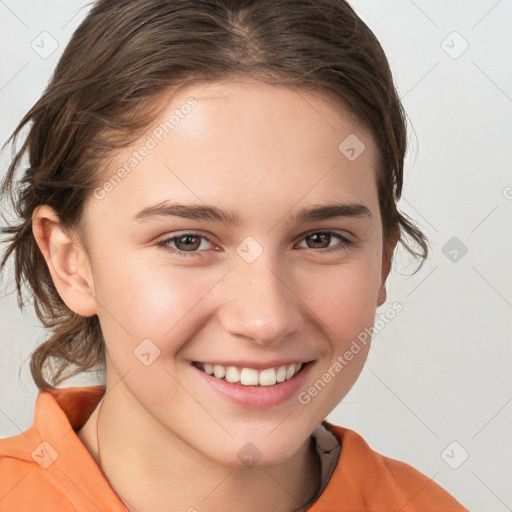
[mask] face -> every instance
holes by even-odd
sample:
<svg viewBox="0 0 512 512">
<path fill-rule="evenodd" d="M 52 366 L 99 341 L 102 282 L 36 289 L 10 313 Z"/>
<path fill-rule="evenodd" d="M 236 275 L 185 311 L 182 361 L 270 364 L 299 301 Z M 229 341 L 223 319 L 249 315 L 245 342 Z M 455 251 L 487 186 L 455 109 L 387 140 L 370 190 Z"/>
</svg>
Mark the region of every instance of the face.
<svg viewBox="0 0 512 512">
<path fill-rule="evenodd" d="M 210 83 L 187 88 L 164 101 L 158 119 L 134 145 L 115 154 L 102 181 L 86 205 L 85 221 L 90 273 L 88 277 L 94 299 L 88 306 L 98 315 L 108 351 L 108 378 L 119 377 L 135 412 L 203 454 L 226 465 L 240 466 L 246 451 L 263 465 L 280 463 L 291 456 L 352 387 L 365 361 L 369 344 L 353 345 L 359 334 L 373 325 L 376 307 L 386 299 L 382 287 L 386 276 L 376 179 L 376 147 L 370 133 L 350 115 L 316 94 L 250 80 Z"/>
</svg>

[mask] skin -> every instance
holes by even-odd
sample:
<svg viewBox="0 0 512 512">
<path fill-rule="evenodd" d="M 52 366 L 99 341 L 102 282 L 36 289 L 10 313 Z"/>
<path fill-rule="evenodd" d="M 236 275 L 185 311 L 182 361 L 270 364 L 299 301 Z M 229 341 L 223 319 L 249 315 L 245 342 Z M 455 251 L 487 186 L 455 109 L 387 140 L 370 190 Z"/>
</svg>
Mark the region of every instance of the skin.
<svg viewBox="0 0 512 512">
<path fill-rule="evenodd" d="M 103 200 L 91 197 L 85 205 L 85 249 L 76 232 L 63 230 L 54 211 L 45 205 L 33 212 L 33 231 L 59 293 L 69 308 L 81 315 L 99 317 L 107 348 L 106 395 L 77 434 L 98 463 L 97 426 L 99 431 L 102 471 L 128 508 L 148 512 L 165 510 L 170 502 L 175 510 L 293 511 L 313 497 L 319 485 L 319 467 L 308 437 L 353 386 L 365 362 L 368 346 L 364 348 L 305 406 L 294 396 L 279 405 L 264 408 L 244 407 L 229 401 L 204 385 L 190 361 L 277 360 L 315 361 L 301 390 L 308 390 L 363 331 L 373 325 L 376 309 L 386 301 L 385 283 L 391 263 L 385 252 L 376 182 L 376 145 L 369 131 L 349 114 L 318 94 L 249 80 L 194 85 L 162 100 L 162 110 L 156 122 L 132 146 L 115 154 L 105 175 L 107 180 L 172 112 L 193 96 L 198 103 Z M 237 226 L 209 220 L 191 220 L 178 217 L 155 217 L 138 223 L 131 220 L 142 208 L 168 199 L 180 203 L 205 203 L 236 212 L 243 221 Z M 361 203 L 369 209 L 371 216 L 347 217 L 303 223 L 289 220 L 300 208 L 329 202 Z M 194 238 L 194 256 L 178 256 L 156 243 L 188 231 L 207 236 L 210 241 Z M 349 161 L 337 148 L 349 134 L 355 134 L 367 147 L 355 161 Z M 137 346 L 148 337 L 161 353 L 148 367 L 133 355 Z M 237 254 L 236 249 L 250 235 L 261 246 L 262 254 L 250 264 Z M 254 466 L 246 468 L 236 454 L 248 441 L 254 444 L 262 456 Z M 347 246 L 336 235 L 315 241 L 307 237 L 321 230 L 333 230 L 355 243 Z M 167 245 L 186 253 L 187 245 L 178 241 Z M 340 251 L 324 252 L 337 245 Z"/>
</svg>

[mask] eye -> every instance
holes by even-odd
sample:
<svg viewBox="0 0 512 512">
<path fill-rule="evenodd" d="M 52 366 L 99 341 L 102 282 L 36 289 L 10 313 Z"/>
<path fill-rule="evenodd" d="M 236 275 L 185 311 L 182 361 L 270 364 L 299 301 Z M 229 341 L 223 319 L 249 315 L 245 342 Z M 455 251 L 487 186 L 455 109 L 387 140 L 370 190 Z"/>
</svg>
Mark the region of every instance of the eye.
<svg viewBox="0 0 512 512">
<path fill-rule="evenodd" d="M 158 246 L 161 246 L 168 250 L 181 256 L 188 257 L 197 255 L 198 250 L 201 246 L 203 240 L 210 244 L 213 243 L 206 237 L 198 233 L 187 232 L 163 240 L 157 243 Z M 171 244 L 176 245 L 172 248 Z"/>
<path fill-rule="evenodd" d="M 333 252 L 343 250 L 347 248 L 354 243 L 352 241 L 338 233 L 333 231 L 319 231 L 305 235 L 303 239 L 307 242 L 310 241 L 313 245 L 313 247 L 309 246 L 306 248 L 321 249 L 325 249 L 319 252 Z M 340 242 L 332 247 L 324 248 L 326 242 L 330 242 L 331 242 L 334 237 L 338 239 Z M 327 244 L 329 247 L 329 243 Z"/>
<path fill-rule="evenodd" d="M 209 238 L 199 233 L 191 232 L 185 232 L 180 234 L 172 236 L 158 242 L 157 245 L 175 254 L 185 257 L 200 256 L 198 254 L 205 251 L 204 243 L 213 245 Z M 312 232 L 304 236 L 302 240 L 306 241 L 307 247 L 305 248 L 316 249 L 322 253 L 340 251 L 346 249 L 355 243 L 338 233 L 333 231 L 318 231 Z M 329 246 L 334 237 L 340 241 L 330 248 Z M 200 250 L 201 246 L 203 250 Z"/>
</svg>

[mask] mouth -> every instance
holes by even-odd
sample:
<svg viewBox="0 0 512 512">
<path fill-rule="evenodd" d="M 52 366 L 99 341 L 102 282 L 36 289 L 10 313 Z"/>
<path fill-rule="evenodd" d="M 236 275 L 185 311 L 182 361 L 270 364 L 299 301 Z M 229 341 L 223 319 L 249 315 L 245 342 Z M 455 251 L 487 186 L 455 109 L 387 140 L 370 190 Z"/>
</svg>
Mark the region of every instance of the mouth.
<svg viewBox="0 0 512 512">
<path fill-rule="evenodd" d="M 193 362 L 192 364 L 201 371 L 214 378 L 220 380 L 233 384 L 238 384 L 244 386 L 271 387 L 291 380 L 307 366 L 311 362 L 295 362 L 259 370 L 251 367 L 233 366 L 209 363 Z"/>
</svg>

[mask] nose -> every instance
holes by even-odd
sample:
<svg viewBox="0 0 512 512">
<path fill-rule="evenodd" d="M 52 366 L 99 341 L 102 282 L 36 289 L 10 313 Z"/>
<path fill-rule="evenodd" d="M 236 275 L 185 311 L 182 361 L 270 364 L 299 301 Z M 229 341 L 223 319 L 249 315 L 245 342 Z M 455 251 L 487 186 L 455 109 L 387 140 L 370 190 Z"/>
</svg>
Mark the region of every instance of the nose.
<svg viewBox="0 0 512 512">
<path fill-rule="evenodd" d="M 243 261 L 237 261 L 236 265 L 223 280 L 221 290 L 223 306 L 219 310 L 220 321 L 225 331 L 234 336 L 247 338 L 256 343 L 263 345 L 278 344 L 288 336 L 300 330 L 304 322 L 302 310 L 305 306 L 303 300 L 294 293 L 291 275 L 262 255 L 257 260 L 250 264 Z"/>
</svg>

